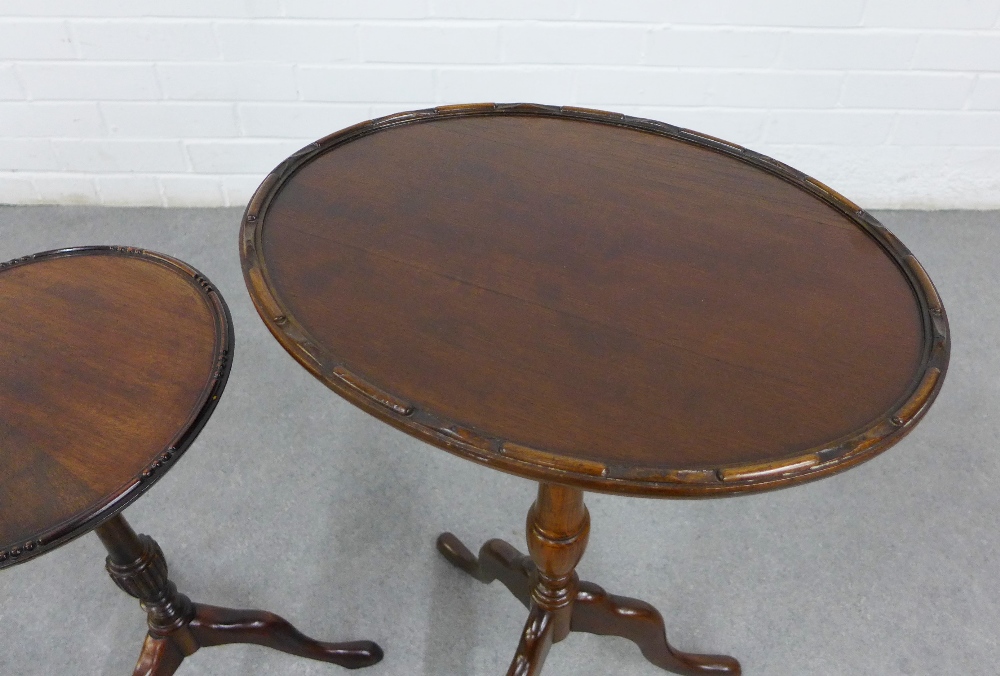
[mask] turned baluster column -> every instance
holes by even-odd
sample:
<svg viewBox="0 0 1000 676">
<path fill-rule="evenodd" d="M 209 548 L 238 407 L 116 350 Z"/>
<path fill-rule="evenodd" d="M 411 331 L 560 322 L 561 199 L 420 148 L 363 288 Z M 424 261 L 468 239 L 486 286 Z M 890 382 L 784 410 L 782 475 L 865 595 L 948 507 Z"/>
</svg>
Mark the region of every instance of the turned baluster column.
<svg viewBox="0 0 1000 676">
<path fill-rule="evenodd" d="M 120 513 L 95 530 L 109 554 L 106 561 L 106 569 L 117 586 L 128 594 L 140 600 L 142 608 L 146 611 L 150 636 L 158 638 L 170 637 L 186 655 L 193 653 L 198 647 L 193 638 L 181 630 L 191 621 L 195 613 L 194 606 L 187 596 L 178 592 L 174 583 L 169 580 L 166 560 L 158 544 L 149 536 L 136 534 Z"/>
<path fill-rule="evenodd" d="M 579 583 L 575 568 L 585 550 L 589 534 L 589 514 L 584 504 L 582 490 L 559 485 L 540 483 L 537 499 L 528 512 L 526 532 L 530 556 L 537 569 L 537 577 L 530 592 L 531 606 L 528 620 L 522 633 L 517 652 L 508 672 L 508 676 L 533 676 L 540 672 L 550 646 L 563 639 L 570 633 L 573 605 Z"/>
<path fill-rule="evenodd" d="M 585 550 L 589 535 L 590 518 L 580 489 L 541 482 L 536 500 L 529 511 L 527 519 L 527 540 L 529 552 L 538 569 L 538 579 L 531 592 L 532 602 L 552 615 L 552 643 L 559 642 L 569 634 L 573 600 L 577 593 L 578 579 L 574 571 Z"/>
</svg>

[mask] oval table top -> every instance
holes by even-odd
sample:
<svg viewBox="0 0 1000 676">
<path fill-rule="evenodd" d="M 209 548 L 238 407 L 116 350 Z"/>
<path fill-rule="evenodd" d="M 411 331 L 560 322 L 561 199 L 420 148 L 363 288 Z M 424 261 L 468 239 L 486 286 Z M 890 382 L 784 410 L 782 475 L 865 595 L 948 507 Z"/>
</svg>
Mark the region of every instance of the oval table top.
<svg viewBox="0 0 1000 676">
<path fill-rule="evenodd" d="M 85 533 L 120 511 L 150 487 L 190 445 L 212 413 L 228 377 L 233 347 L 232 319 L 222 298 L 202 275 L 182 262 L 163 255 L 126 247 L 88 247 L 45 252 L 0 264 L 0 569 L 29 559 Z"/>
<path fill-rule="evenodd" d="M 240 252 L 251 297 L 270 331 L 301 364 L 343 397 L 398 428 L 458 455 L 522 476 L 606 492 L 698 497 L 772 488 L 829 474 L 870 458 L 902 438 L 926 410 L 942 384 L 949 353 L 947 321 L 938 294 L 914 256 L 874 218 L 829 188 L 782 163 L 730 143 L 658 122 L 591 110 L 519 104 L 477 104 L 403 113 L 356 125 L 312 144 L 287 159 L 264 180 L 245 212 Z"/>
</svg>

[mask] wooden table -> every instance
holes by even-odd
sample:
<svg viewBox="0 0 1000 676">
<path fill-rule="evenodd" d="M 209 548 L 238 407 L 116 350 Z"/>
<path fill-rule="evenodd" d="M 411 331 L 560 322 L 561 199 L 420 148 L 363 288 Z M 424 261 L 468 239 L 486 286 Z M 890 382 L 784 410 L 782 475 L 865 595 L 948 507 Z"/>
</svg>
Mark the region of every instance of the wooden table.
<svg viewBox="0 0 1000 676">
<path fill-rule="evenodd" d="M 321 643 L 300 634 L 286 620 L 267 612 L 223 608 L 193 603 L 169 581 L 164 555 L 152 537 L 135 534 L 120 512 L 160 479 L 190 446 L 213 412 L 228 378 L 233 352 L 233 326 L 227 306 L 211 283 L 190 266 L 164 255 L 126 247 L 91 247 L 39 253 L 0 264 L 0 474 L 0 568 L 26 562 L 94 529 L 109 553 L 105 567 L 115 583 L 125 592 L 139 599 L 148 616 L 148 633 L 134 676 L 167 676 L 200 647 L 232 643 L 255 643 L 296 655 L 352 667 L 367 666 L 380 660 L 382 652 L 373 642 Z"/>
<path fill-rule="evenodd" d="M 873 217 L 826 186 L 773 159 L 724 141 L 658 122 L 591 110 L 519 104 L 482 104 L 401 113 L 356 125 L 305 147 L 269 174 L 245 211 L 240 243 L 245 279 L 258 312 L 279 342 L 310 372 L 353 404 L 419 439 L 484 465 L 539 481 L 539 493 L 527 519 L 528 558 L 498 539 L 486 543 L 476 558 L 452 534 L 442 534 L 437 547 L 451 562 L 484 582 L 498 578 L 531 611 L 509 674 L 537 674 L 551 645 L 575 630 L 634 639 L 648 660 L 676 674 L 740 673 L 734 658 L 681 653 L 667 644 L 660 615 L 649 605 L 577 580 L 574 569 L 585 549 L 589 524 L 582 491 L 665 497 L 709 497 L 763 491 L 821 478 L 870 459 L 910 432 L 941 388 L 949 353 L 947 319 L 933 284 L 911 253 Z"/>
</svg>

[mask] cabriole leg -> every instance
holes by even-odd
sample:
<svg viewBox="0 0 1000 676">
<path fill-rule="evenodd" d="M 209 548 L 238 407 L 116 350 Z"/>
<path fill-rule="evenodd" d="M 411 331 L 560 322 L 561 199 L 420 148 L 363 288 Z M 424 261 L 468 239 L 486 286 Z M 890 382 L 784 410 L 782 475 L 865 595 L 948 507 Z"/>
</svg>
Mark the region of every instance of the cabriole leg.
<svg viewBox="0 0 1000 676">
<path fill-rule="evenodd" d="M 147 613 L 148 634 L 133 676 L 168 676 L 176 671 L 182 660 L 202 647 L 234 643 L 253 643 L 291 654 L 353 668 L 369 666 L 381 660 L 382 652 L 378 645 L 369 641 L 341 643 L 323 643 L 303 635 L 281 617 L 263 611 L 227 609 L 193 603 L 170 582 L 165 558 L 157 543 L 149 536 L 136 534 L 120 513 L 95 530 L 108 552 L 106 567 L 111 578 L 123 591 L 136 598 Z"/>
<path fill-rule="evenodd" d="M 653 606 L 640 600 L 611 595 L 595 584 L 579 581 L 575 569 L 586 548 L 590 522 L 581 490 L 542 482 L 527 519 L 527 538 L 530 558 L 502 540 L 491 540 L 484 544 L 477 559 L 451 532 L 438 537 L 437 548 L 449 562 L 485 584 L 499 579 L 530 611 L 508 676 L 535 676 L 540 673 L 549 648 L 573 631 L 628 638 L 635 643 L 650 662 L 668 671 L 687 676 L 706 676 L 712 674 L 739 676 L 741 669 L 736 659 L 726 656 L 685 653 L 673 648 L 667 640 L 662 616 Z"/>
</svg>

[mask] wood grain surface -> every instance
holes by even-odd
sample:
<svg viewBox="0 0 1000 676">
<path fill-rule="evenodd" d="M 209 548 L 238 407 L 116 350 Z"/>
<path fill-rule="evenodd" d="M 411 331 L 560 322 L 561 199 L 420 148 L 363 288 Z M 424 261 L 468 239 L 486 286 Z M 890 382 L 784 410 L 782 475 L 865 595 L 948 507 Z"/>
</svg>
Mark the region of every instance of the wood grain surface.
<svg viewBox="0 0 1000 676">
<path fill-rule="evenodd" d="M 338 133 L 296 155 L 270 175 L 247 210 L 242 248 L 250 292 L 269 327 L 298 360 L 340 393 L 401 429 L 463 455 L 516 473 L 600 490 L 696 494 L 764 487 L 859 460 L 896 442 L 936 394 L 947 359 L 947 325 L 935 291 L 910 253 L 871 217 L 818 182 L 749 151 L 671 128 L 602 113 L 538 107 L 470 106 L 387 118 Z M 898 425 L 890 422 L 907 404 L 915 410 Z"/>
<path fill-rule="evenodd" d="M 190 444 L 212 411 L 228 376 L 232 344 L 232 324 L 222 299 L 200 274 L 173 259 L 132 249 L 101 247 L 40 254 L 0 267 L 0 477 L 0 567 L 17 563 L 83 533 L 122 509 L 155 481 Z"/>
</svg>

